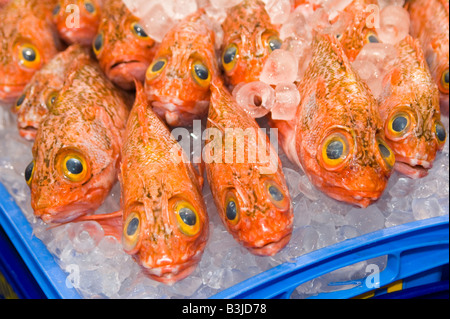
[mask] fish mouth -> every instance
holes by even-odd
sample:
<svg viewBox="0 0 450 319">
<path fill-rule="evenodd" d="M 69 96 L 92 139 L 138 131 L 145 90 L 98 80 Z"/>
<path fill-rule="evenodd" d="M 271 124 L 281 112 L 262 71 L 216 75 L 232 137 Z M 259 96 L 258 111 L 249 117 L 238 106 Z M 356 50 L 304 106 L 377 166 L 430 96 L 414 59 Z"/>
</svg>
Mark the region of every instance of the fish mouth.
<svg viewBox="0 0 450 319">
<path fill-rule="evenodd" d="M 151 104 L 153 109 L 158 116 L 164 120 L 170 126 L 192 126 L 195 119 L 200 119 L 206 116 L 209 105 L 209 101 L 199 101 L 192 103 L 187 103 L 181 100 L 162 97 L 156 98 L 153 96 L 148 97 L 152 101 Z"/>
<path fill-rule="evenodd" d="M 150 63 L 135 59 L 127 60 L 113 61 L 107 69 L 107 75 L 112 81 L 123 89 L 130 90 L 134 88 L 134 78 L 142 83 L 145 79 L 145 75 L 146 71 Z"/>
<path fill-rule="evenodd" d="M 403 162 L 397 161 L 394 166 L 395 170 L 413 179 L 416 179 L 424 177 L 428 175 L 428 168 L 426 168 L 420 165 L 411 165 L 405 162 Z"/>
<path fill-rule="evenodd" d="M 168 265 L 157 267 L 150 267 L 142 265 L 144 272 L 151 278 L 156 281 L 166 284 L 171 285 L 178 281 L 182 280 L 191 274 L 196 268 L 200 259 L 196 258 L 195 259 L 182 263 L 178 264 Z"/>
<path fill-rule="evenodd" d="M 336 186 L 332 187 L 325 187 L 322 191 L 330 197 L 337 200 L 358 206 L 362 208 L 367 208 L 370 204 L 374 202 L 380 198 L 382 194 L 384 189 L 382 190 L 351 190 L 341 187 Z"/>
<path fill-rule="evenodd" d="M 19 127 L 19 132 L 20 136 L 27 140 L 31 140 L 29 141 L 35 140 L 37 132 L 38 129 L 36 127 L 32 126 L 27 126 L 23 127 Z"/>
<path fill-rule="evenodd" d="M 285 235 L 281 238 L 279 240 L 270 242 L 260 247 L 251 246 L 246 246 L 246 247 L 252 254 L 260 256 L 272 256 L 276 254 L 288 244 L 291 238 L 292 233 L 290 231 L 289 233 Z"/>
</svg>

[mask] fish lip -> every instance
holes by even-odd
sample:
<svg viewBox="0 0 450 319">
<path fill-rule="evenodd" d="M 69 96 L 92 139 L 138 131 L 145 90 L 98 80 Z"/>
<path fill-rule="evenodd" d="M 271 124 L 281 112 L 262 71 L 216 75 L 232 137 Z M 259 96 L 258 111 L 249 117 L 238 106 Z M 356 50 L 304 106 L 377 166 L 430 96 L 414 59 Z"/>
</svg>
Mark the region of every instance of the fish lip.
<svg viewBox="0 0 450 319">
<path fill-rule="evenodd" d="M 276 254 L 284 248 L 289 242 L 291 238 L 293 232 L 289 232 L 283 236 L 279 239 L 278 240 L 269 242 L 260 247 L 250 246 L 246 246 L 246 247 L 252 254 L 260 256 L 272 256 Z"/>
<path fill-rule="evenodd" d="M 20 136 L 28 140 L 34 140 L 36 136 L 38 128 L 31 126 L 26 126 L 24 127 L 19 127 L 19 132 Z"/>
<path fill-rule="evenodd" d="M 331 187 L 326 187 L 321 190 L 330 197 L 337 200 L 355 205 L 364 208 L 368 207 L 372 203 L 380 198 L 384 190 L 384 188 L 380 190 L 353 190 L 342 187 L 336 186 Z"/>
<path fill-rule="evenodd" d="M 121 61 L 113 62 L 112 62 L 108 69 L 110 71 L 115 68 L 119 67 L 120 65 L 136 63 L 144 63 L 138 60 L 119 60 Z"/>
<path fill-rule="evenodd" d="M 424 177 L 428 175 L 428 169 L 430 168 L 426 168 L 420 165 L 412 165 L 406 162 L 400 161 L 396 161 L 395 165 L 394 166 L 395 170 L 413 179 L 420 178 Z"/>
<path fill-rule="evenodd" d="M 177 264 L 160 266 L 161 267 L 149 267 L 145 265 L 142 265 L 143 270 L 148 276 L 157 281 L 166 284 L 170 285 L 185 278 L 191 274 L 196 268 L 199 262 L 199 258 L 195 258 L 185 262 Z"/>
</svg>

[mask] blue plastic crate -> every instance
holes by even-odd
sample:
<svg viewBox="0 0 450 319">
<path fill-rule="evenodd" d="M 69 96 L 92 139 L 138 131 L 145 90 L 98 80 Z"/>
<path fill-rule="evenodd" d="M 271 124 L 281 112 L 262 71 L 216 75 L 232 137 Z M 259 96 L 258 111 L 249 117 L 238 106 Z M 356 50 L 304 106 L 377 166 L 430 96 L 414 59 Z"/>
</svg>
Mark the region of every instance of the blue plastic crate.
<svg viewBox="0 0 450 319">
<path fill-rule="evenodd" d="M 317 250 L 299 257 L 292 262 L 282 264 L 246 280 L 211 297 L 214 298 L 289 298 L 295 288 L 301 284 L 335 270 L 358 262 L 381 256 L 387 255 L 387 265 L 379 275 L 379 284 L 380 288 L 403 279 L 405 287 L 423 285 L 440 281 L 442 267 L 449 263 L 449 215 L 431 218 L 381 230 Z M 4 186 L 0 182 L 0 223 L 47 298 L 81 298 L 76 290 L 66 285 L 67 274 L 61 269 L 43 243 L 33 235 L 31 226 Z M 320 294 L 314 298 L 351 298 L 374 290 L 365 284 L 367 277 L 357 281 L 351 281 L 352 289 Z M 339 284 L 348 285 L 348 282 Z"/>
</svg>

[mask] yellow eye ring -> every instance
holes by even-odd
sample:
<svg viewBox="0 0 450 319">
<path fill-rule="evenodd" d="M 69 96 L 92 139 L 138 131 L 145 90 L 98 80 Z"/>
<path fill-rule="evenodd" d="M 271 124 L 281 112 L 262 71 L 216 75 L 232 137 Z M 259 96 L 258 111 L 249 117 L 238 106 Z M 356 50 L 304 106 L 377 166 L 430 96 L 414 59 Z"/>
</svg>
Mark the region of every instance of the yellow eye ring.
<svg viewBox="0 0 450 319">
<path fill-rule="evenodd" d="M 197 84 L 204 88 L 208 87 L 210 84 L 211 78 L 211 74 L 208 69 L 206 65 L 200 61 L 195 61 L 192 65 L 191 69 L 191 73 L 194 80 Z"/>
<path fill-rule="evenodd" d="M 37 48 L 33 45 L 29 43 L 25 44 L 22 44 L 17 47 L 17 52 L 19 59 L 19 64 L 26 68 L 31 69 L 38 70 L 41 66 L 41 56 Z"/>
<path fill-rule="evenodd" d="M 388 138 L 394 140 L 398 140 L 402 138 L 410 131 L 411 123 L 411 118 L 410 114 L 406 112 L 400 111 L 391 116 L 388 122 L 387 128 L 385 133 Z"/>
<path fill-rule="evenodd" d="M 447 68 L 442 72 L 441 77 L 439 83 L 439 87 L 442 92 L 448 94 L 449 92 L 449 69 Z"/>
<path fill-rule="evenodd" d="M 31 182 L 34 174 L 35 168 L 35 162 L 34 160 L 26 167 L 24 175 L 25 175 L 25 179 L 28 185 L 31 185 Z"/>
<path fill-rule="evenodd" d="M 188 202 L 184 200 L 180 200 L 174 204 L 174 212 L 178 226 L 180 231 L 187 236 L 194 236 L 199 233 L 200 229 L 200 220 L 197 212 L 195 208 Z"/>
<path fill-rule="evenodd" d="M 229 72 L 233 71 L 236 65 L 237 60 L 239 56 L 239 50 L 236 44 L 232 43 L 227 46 L 223 52 L 222 57 L 222 65 L 225 71 Z"/>
<path fill-rule="evenodd" d="M 435 123 L 434 128 L 434 132 L 438 142 L 439 148 L 443 147 L 444 144 L 446 140 L 447 136 L 445 129 L 445 128 L 441 122 L 439 121 Z"/>
<path fill-rule="evenodd" d="M 131 25 L 131 30 L 135 36 L 136 35 L 138 38 L 145 39 L 149 39 L 149 37 L 142 26 L 137 22 L 133 22 Z"/>
<path fill-rule="evenodd" d="M 266 180 L 264 183 L 264 187 L 268 196 L 270 200 L 275 206 L 281 210 L 285 211 L 289 209 L 290 205 L 290 199 L 289 197 L 282 189 L 278 184 L 271 180 Z"/>
<path fill-rule="evenodd" d="M 235 195 L 232 191 L 229 191 L 226 196 L 225 205 L 225 212 L 224 210 L 226 221 L 232 225 L 237 225 L 240 220 L 240 210 L 239 203 Z"/>
<path fill-rule="evenodd" d="M 92 45 L 93 47 L 94 53 L 98 56 L 100 52 L 101 52 L 104 45 L 104 36 L 102 32 L 100 33 L 98 33 L 94 40 Z"/>
<path fill-rule="evenodd" d="M 53 92 L 47 97 L 46 101 L 46 105 L 49 110 L 53 107 L 56 102 L 56 101 L 58 94 L 57 92 Z"/>
<path fill-rule="evenodd" d="M 372 31 L 369 31 L 365 36 L 365 43 L 378 43 L 380 42 L 376 33 Z"/>
<path fill-rule="evenodd" d="M 26 93 L 23 93 L 17 100 L 15 104 L 15 110 L 18 111 L 21 107 L 26 97 Z"/>
<path fill-rule="evenodd" d="M 346 162 L 347 158 L 349 157 L 351 145 L 350 146 L 349 138 L 347 133 L 335 132 L 327 136 L 324 140 L 321 145 L 319 162 L 322 163 L 323 167 L 328 170 L 332 171 L 340 169 Z"/>
<path fill-rule="evenodd" d="M 97 10 L 96 7 L 93 2 L 86 0 L 84 2 L 84 7 L 87 12 L 92 15 L 96 15 L 97 14 Z"/>
<path fill-rule="evenodd" d="M 154 60 L 147 70 L 146 75 L 146 80 L 149 81 L 153 80 L 154 79 L 163 71 L 166 66 L 168 61 L 167 60 L 166 58 L 159 58 Z"/>
<path fill-rule="evenodd" d="M 62 160 L 61 160 L 59 165 L 61 172 L 68 181 L 75 182 L 84 182 L 87 176 L 88 176 L 88 172 L 89 168 L 85 159 L 84 156 L 77 152 L 73 151 L 68 151 L 63 153 L 64 156 L 61 156 Z"/>
<path fill-rule="evenodd" d="M 395 163 L 395 155 L 391 148 L 390 148 L 384 140 L 378 137 L 377 140 L 378 148 L 381 155 L 388 168 L 388 169 L 392 169 L 394 167 Z"/>
<path fill-rule="evenodd" d="M 129 254 L 133 254 L 139 249 L 138 244 L 140 240 L 141 226 L 142 223 L 140 214 L 136 212 L 132 212 L 132 213 L 128 215 L 125 221 L 123 228 L 122 239 L 122 243 L 125 251 Z"/>
</svg>

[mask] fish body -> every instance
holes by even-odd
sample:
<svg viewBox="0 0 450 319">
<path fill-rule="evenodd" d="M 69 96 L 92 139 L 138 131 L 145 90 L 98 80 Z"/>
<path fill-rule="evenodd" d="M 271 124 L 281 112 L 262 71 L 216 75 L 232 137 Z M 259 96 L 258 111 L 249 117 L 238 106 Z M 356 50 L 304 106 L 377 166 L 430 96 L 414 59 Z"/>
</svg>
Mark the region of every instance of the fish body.
<svg viewBox="0 0 450 319">
<path fill-rule="evenodd" d="M 410 0 L 406 5 L 411 18 L 410 29 L 410 34 L 414 37 L 419 39 L 424 52 L 425 58 L 430 68 L 431 73 L 435 81 L 439 88 L 440 94 L 440 98 L 441 110 L 444 114 L 448 114 L 449 106 L 449 4 L 448 0 Z"/>
<path fill-rule="evenodd" d="M 331 197 L 341 201 L 365 207 L 379 198 L 385 188 L 395 162 L 394 155 L 385 142 L 377 102 L 366 85 L 352 69 L 339 41 L 334 36 L 316 34 L 313 43 L 313 56 L 303 79 L 297 84 L 302 98 L 295 118 L 290 121 L 272 121 L 272 124 L 278 127 L 281 144 L 291 161 L 298 164 L 316 187 Z"/>
<path fill-rule="evenodd" d="M 440 121 L 439 90 L 431 75 L 419 42 L 408 35 L 396 45 L 397 53 L 397 58 L 389 62 L 388 69 L 391 70 L 385 79 L 385 89 L 380 98 L 380 113 L 384 126 L 386 141 L 395 154 L 396 160 L 395 169 L 411 177 L 422 177 L 427 175 L 427 170 L 431 167 L 437 151 L 443 147 L 446 137 L 445 127 Z"/>
<path fill-rule="evenodd" d="M 59 0 L 52 12 L 53 16 L 53 20 L 57 27 L 60 37 L 68 44 L 72 44 L 77 43 L 86 46 L 91 46 L 94 38 L 96 36 L 100 21 L 101 11 L 101 0 Z"/>
<path fill-rule="evenodd" d="M 62 49 L 62 45 L 57 35 L 56 29 L 51 21 L 51 13 L 57 0 L 40 1 L 36 0 L 12 0 L 0 10 L 0 59 L 0 102 L 9 104 L 13 102 L 20 96 L 22 91 L 26 85 L 31 79 L 35 72 L 48 62 Z"/>
<path fill-rule="evenodd" d="M 55 101 L 57 95 L 64 85 L 64 81 L 71 66 L 80 59 L 85 59 L 89 57 L 89 51 L 78 45 L 72 45 L 64 51 L 59 53 L 47 64 L 43 68 L 36 72 L 31 80 L 25 88 L 22 94 L 13 107 L 13 111 L 17 113 L 17 122 L 20 136 L 28 140 L 34 140 L 41 121 L 47 114 L 49 109 Z"/>
<path fill-rule="evenodd" d="M 282 165 L 266 134 L 261 132 L 257 122 L 241 109 L 229 92 L 224 87 L 220 79 L 212 83 L 212 93 L 207 128 L 221 134 L 206 142 L 211 146 L 219 143 L 220 155 L 214 160 L 205 159 L 207 177 L 218 212 L 223 223 L 236 240 L 254 254 L 259 255 L 274 255 L 279 251 L 290 241 L 293 225 L 293 210 L 289 193 L 282 170 Z M 265 153 L 269 150 L 275 156 L 268 161 L 260 157 L 251 159 L 250 150 L 257 150 Z M 237 157 L 228 161 L 226 157 L 230 154 L 227 145 L 233 146 L 231 155 Z M 237 159 L 245 151 L 249 152 L 247 157 L 242 160 Z M 230 136 L 237 141 L 229 142 Z"/>
<path fill-rule="evenodd" d="M 264 65 L 268 57 L 273 50 L 280 48 L 282 44 L 277 27 L 271 23 L 270 17 L 266 11 L 264 2 L 257 0 L 245 0 L 233 7 L 227 9 L 227 16 L 222 24 L 224 33 L 221 62 L 229 85 L 234 86 L 242 82 L 248 83 L 249 82 L 258 81 Z"/>
<path fill-rule="evenodd" d="M 183 19 L 168 32 L 163 39 L 152 63 L 147 71 L 145 85 L 146 93 L 152 104 L 154 111 L 171 126 L 181 126 L 192 125 L 192 120 L 205 117 L 208 111 L 210 92 L 210 79 L 218 74 L 218 68 L 215 53 L 215 35 L 211 25 L 207 18 L 204 9 L 199 10 Z"/>
<path fill-rule="evenodd" d="M 134 79 L 143 82 L 145 77 L 145 73 L 153 58 L 157 46 L 154 40 L 146 34 L 143 28 L 139 24 L 139 19 L 130 12 L 124 3 L 120 0 L 105 1 L 102 10 L 100 24 L 98 32 L 93 41 L 93 48 L 102 69 L 110 80 L 123 89 L 130 90 L 134 88 Z"/>
<path fill-rule="evenodd" d="M 123 96 L 103 74 L 96 62 L 86 57 L 74 65 L 48 114 L 40 124 L 32 151 L 34 158 L 25 171 L 25 178 L 31 189 L 31 205 L 36 216 L 41 218 L 45 223 L 64 223 L 93 212 L 100 206 L 117 180 L 121 148 L 128 112 L 128 107 L 125 102 Z"/>
<path fill-rule="evenodd" d="M 120 179 L 122 190 L 123 230 L 122 241 L 125 251 L 133 256 L 151 278 L 166 283 L 172 283 L 184 278 L 192 272 L 200 260 L 207 241 L 209 223 L 198 177 L 192 167 L 186 160 L 185 154 L 166 126 L 152 110 L 148 103 L 145 93 L 140 83 L 137 83 L 137 99 L 128 119 L 125 142 L 123 146 Z"/>
</svg>

